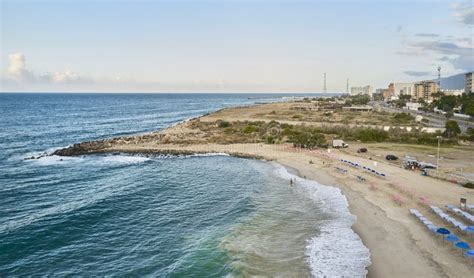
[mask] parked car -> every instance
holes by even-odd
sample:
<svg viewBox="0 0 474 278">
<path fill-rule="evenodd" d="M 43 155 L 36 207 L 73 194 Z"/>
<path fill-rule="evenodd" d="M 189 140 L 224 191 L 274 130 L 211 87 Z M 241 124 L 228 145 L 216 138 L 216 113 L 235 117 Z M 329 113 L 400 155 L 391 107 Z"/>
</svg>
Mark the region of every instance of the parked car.
<svg viewBox="0 0 474 278">
<path fill-rule="evenodd" d="M 357 151 L 357 153 L 363 153 L 367 152 L 367 148 L 359 148 Z"/>
<path fill-rule="evenodd" d="M 387 155 L 386 158 L 386 160 L 398 160 L 398 157 L 394 155 Z"/>
<path fill-rule="evenodd" d="M 338 140 L 332 140 L 332 147 L 335 148 L 346 148 L 350 145 L 346 144 L 343 140 L 336 139 Z"/>
</svg>

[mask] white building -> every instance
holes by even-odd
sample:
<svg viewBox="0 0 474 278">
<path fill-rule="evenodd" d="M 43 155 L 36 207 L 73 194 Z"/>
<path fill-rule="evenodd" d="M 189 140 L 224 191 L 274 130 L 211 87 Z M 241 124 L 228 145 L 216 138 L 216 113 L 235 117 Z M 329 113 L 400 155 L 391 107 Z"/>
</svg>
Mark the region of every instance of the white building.
<svg viewBox="0 0 474 278">
<path fill-rule="evenodd" d="M 362 87 L 351 87 L 351 95 L 368 95 L 372 97 L 373 89 L 369 84 L 368 86 Z"/>
<path fill-rule="evenodd" d="M 405 109 L 407 110 L 418 111 L 419 108 L 422 107 L 422 104 L 419 103 L 407 102 L 404 108 Z"/>
<path fill-rule="evenodd" d="M 414 97 L 415 93 L 414 83 L 394 83 L 393 86 L 394 92 L 393 90 L 394 96 L 406 95 L 409 95 Z"/>
<path fill-rule="evenodd" d="M 460 96 L 461 95 L 465 92 L 465 90 L 459 89 L 458 90 L 454 89 L 449 89 L 441 91 L 446 95 Z"/>
</svg>

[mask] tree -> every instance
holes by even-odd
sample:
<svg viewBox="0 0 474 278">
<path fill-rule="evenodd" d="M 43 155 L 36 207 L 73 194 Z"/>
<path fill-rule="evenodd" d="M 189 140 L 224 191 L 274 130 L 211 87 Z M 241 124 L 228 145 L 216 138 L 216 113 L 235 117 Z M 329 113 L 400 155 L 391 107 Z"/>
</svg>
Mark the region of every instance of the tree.
<svg viewBox="0 0 474 278">
<path fill-rule="evenodd" d="M 452 111 L 456 106 L 458 102 L 456 96 L 442 96 L 437 102 L 437 107 L 438 109 L 442 109 L 443 111 L 448 112 Z"/>
<path fill-rule="evenodd" d="M 290 136 L 289 135 L 290 142 L 292 142 L 294 146 L 304 148 L 312 149 L 316 147 L 317 146 L 322 146 L 326 144 L 326 141 L 324 136 L 315 129 L 311 130 L 299 131 L 292 132 Z"/>
<path fill-rule="evenodd" d="M 459 126 L 457 122 L 453 120 L 448 120 L 445 125 L 446 131 L 445 129 L 444 136 L 450 138 L 455 137 L 459 134 L 461 133 L 460 127 Z"/>
</svg>

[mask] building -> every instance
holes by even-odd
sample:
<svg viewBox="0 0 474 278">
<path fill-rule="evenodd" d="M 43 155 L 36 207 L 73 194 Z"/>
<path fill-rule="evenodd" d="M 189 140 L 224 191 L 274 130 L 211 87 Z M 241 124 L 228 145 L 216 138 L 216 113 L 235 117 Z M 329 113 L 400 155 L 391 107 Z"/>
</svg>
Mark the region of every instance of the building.
<svg viewBox="0 0 474 278">
<path fill-rule="evenodd" d="M 464 92 L 467 93 L 474 92 L 473 85 L 473 72 L 470 72 L 465 74 L 465 88 Z"/>
<path fill-rule="evenodd" d="M 408 110 L 417 111 L 422 107 L 422 104 L 414 102 L 407 102 L 405 105 L 404 109 Z"/>
<path fill-rule="evenodd" d="M 393 93 L 394 96 L 407 95 L 414 97 L 414 84 L 412 83 L 392 83 Z"/>
<path fill-rule="evenodd" d="M 445 95 L 449 96 L 453 95 L 451 96 L 459 96 L 461 95 L 466 91 L 462 89 L 447 89 L 442 91 Z"/>
<path fill-rule="evenodd" d="M 439 89 L 437 82 L 433 81 L 422 81 L 414 84 L 414 95 L 417 100 L 424 99 L 422 100 L 428 101 L 432 101 L 433 99 L 432 94 L 437 93 Z"/>
<path fill-rule="evenodd" d="M 390 100 L 393 95 L 391 91 L 389 90 L 391 89 L 385 89 L 383 92 L 383 97 L 385 101 Z"/>
<path fill-rule="evenodd" d="M 369 84 L 368 86 L 362 87 L 351 87 L 351 95 L 367 95 L 372 96 L 373 90 L 373 89 Z"/>
</svg>

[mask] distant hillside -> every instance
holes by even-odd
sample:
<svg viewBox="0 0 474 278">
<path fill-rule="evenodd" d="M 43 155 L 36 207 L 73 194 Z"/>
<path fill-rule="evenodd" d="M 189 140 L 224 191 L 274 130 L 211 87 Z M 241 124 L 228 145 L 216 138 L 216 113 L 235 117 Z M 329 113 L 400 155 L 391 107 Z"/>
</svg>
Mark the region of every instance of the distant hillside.
<svg viewBox="0 0 474 278">
<path fill-rule="evenodd" d="M 441 78 L 441 88 L 444 89 L 464 89 L 465 85 L 465 73 L 461 73 L 463 74 L 459 74 L 443 78 Z M 437 79 L 433 79 L 433 81 L 437 81 Z"/>
</svg>

